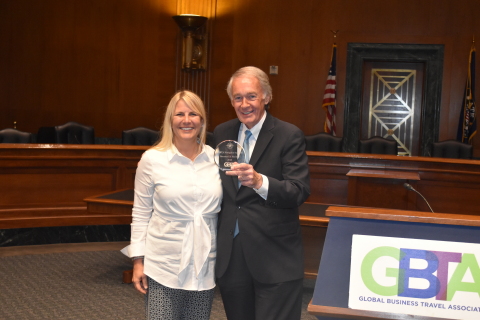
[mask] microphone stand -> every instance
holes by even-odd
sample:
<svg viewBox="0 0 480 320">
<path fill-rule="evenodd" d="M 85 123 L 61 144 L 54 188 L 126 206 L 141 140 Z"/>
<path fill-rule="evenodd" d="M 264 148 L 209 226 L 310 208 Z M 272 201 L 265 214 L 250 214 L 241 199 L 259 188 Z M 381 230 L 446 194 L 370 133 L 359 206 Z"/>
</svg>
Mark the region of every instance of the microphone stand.
<svg viewBox="0 0 480 320">
<path fill-rule="evenodd" d="M 403 186 L 408 190 L 413 191 L 422 197 L 425 202 L 428 206 L 431 212 L 434 213 L 434 212 L 426 199 L 422 194 L 415 189 L 408 183 L 404 183 Z"/>
</svg>

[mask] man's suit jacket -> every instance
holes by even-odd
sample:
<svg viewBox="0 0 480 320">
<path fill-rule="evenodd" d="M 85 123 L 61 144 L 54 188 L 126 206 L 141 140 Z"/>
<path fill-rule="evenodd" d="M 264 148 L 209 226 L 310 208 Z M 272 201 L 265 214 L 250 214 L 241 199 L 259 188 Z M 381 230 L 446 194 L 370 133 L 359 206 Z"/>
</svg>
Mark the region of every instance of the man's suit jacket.
<svg viewBox="0 0 480 320">
<path fill-rule="evenodd" d="M 310 194 L 308 161 L 305 149 L 305 142 L 303 132 L 295 126 L 275 118 L 268 113 L 262 127 L 249 162 L 257 172 L 266 176 L 270 182 L 266 201 L 251 188 L 243 186 L 238 190 L 238 178 L 221 173 L 223 189 L 223 201 L 218 223 L 216 273 L 216 277 L 222 277 L 228 266 L 232 248 L 235 223 L 238 218 L 241 241 L 248 268 L 255 279 L 263 283 L 278 283 L 302 278 L 304 273 L 302 244 L 298 208 Z M 224 140 L 237 140 L 240 122 L 237 118 L 215 127 L 214 134 L 216 144 Z"/>
</svg>

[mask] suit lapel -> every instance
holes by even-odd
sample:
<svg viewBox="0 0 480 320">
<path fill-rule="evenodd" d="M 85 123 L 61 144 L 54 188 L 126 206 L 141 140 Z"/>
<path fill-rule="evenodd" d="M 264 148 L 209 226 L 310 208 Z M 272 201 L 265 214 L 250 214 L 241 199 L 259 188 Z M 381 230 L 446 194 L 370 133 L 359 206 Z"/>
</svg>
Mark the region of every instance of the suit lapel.
<svg viewBox="0 0 480 320">
<path fill-rule="evenodd" d="M 267 112 L 267 116 L 262 127 L 260 132 L 256 143 L 249 163 L 255 167 L 255 165 L 263 153 L 273 137 L 271 131 L 274 127 L 274 118 Z"/>
</svg>

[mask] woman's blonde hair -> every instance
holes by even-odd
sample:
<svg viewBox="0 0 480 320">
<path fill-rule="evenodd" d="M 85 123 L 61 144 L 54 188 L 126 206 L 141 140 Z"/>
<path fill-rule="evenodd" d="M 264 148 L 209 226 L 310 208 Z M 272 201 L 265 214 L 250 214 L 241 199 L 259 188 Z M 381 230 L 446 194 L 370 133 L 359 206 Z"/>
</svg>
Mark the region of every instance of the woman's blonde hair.
<svg viewBox="0 0 480 320">
<path fill-rule="evenodd" d="M 160 130 L 161 138 L 154 144 L 152 148 L 162 150 L 167 150 L 171 149 L 174 142 L 174 136 L 172 127 L 173 117 L 177 103 L 181 100 L 193 111 L 200 115 L 202 121 L 202 125 L 200 133 L 198 137 L 199 145 L 200 149 L 206 140 L 206 130 L 207 124 L 205 107 L 200 97 L 191 91 L 183 90 L 176 93 L 171 99 L 165 113 L 163 125 Z"/>
</svg>

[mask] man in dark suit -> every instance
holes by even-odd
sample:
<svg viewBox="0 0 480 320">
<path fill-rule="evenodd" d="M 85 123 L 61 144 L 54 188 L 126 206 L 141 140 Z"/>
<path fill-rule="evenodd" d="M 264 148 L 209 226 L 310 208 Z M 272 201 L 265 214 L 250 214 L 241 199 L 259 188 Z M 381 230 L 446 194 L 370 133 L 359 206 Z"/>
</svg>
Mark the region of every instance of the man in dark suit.
<svg viewBox="0 0 480 320">
<path fill-rule="evenodd" d="M 216 127 L 214 134 L 216 144 L 226 140 L 235 140 L 245 147 L 247 163 L 240 163 L 231 167 L 232 171 L 221 172 L 223 188 L 223 204 L 219 219 L 217 246 L 216 274 L 228 320 L 293 320 L 301 318 L 302 289 L 304 272 L 302 244 L 298 208 L 310 194 L 308 161 L 305 151 L 305 144 L 303 132 L 293 125 L 273 117 L 267 112 L 268 106 L 272 99 L 272 91 L 266 74 L 260 69 L 253 67 L 244 67 L 234 73 L 229 82 L 227 90 L 238 119 L 231 120 Z"/>
</svg>

